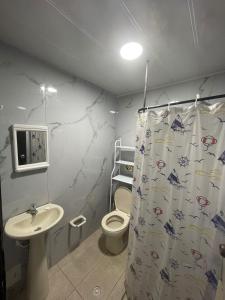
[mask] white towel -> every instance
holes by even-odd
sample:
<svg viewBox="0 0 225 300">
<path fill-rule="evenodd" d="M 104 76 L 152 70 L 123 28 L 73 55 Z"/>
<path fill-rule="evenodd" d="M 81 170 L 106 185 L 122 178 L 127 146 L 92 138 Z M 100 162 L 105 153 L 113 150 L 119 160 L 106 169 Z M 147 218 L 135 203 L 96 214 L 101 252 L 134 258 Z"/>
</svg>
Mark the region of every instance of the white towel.
<svg viewBox="0 0 225 300">
<path fill-rule="evenodd" d="M 217 288 L 215 300 L 225 300 L 224 289 L 223 290 L 223 285 L 221 280 L 219 280 Z"/>
</svg>

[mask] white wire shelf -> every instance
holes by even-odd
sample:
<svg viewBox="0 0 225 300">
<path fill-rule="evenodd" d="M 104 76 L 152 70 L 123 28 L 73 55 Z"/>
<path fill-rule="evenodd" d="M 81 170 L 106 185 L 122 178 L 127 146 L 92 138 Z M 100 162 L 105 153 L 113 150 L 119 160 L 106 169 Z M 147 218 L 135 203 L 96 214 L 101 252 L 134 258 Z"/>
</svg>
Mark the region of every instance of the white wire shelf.
<svg viewBox="0 0 225 300">
<path fill-rule="evenodd" d="M 114 177 L 111 179 L 121 182 L 126 183 L 132 185 L 133 183 L 133 178 L 128 176 L 120 175 L 118 175 Z"/>
<path fill-rule="evenodd" d="M 135 147 L 125 146 L 116 146 L 116 148 L 120 149 L 122 151 L 135 151 Z"/>
<path fill-rule="evenodd" d="M 117 164 L 130 166 L 134 166 L 134 162 L 121 160 L 119 160 L 115 162 L 117 163 Z"/>
</svg>

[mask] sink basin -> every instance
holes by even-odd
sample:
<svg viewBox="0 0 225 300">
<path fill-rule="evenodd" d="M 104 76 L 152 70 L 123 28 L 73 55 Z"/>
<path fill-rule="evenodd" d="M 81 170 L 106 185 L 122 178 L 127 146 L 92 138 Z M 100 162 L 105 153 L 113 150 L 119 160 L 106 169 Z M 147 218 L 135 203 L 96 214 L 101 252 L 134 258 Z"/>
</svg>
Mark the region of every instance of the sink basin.
<svg viewBox="0 0 225 300">
<path fill-rule="evenodd" d="M 8 220 L 5 226 L 5 233 L 10 237 L 14 239 L 21 240 L 30 239 L 29 248 L 29 254 L 27 276 L 27 280 L 26 299 L 31 300 L 42 300 L 46 299 L 49 291 L 48 274 L 48 268 L 46 250 L 46 232 L 54 226 L 62 219 L 64 212 L 63 208 L 61 206 L 54 204 L 51 203 L 44 205 L 37 208 L 37 215 L 32 215 L 26 212 L 13 217 Z"/>
<path fill-rule="evenodd" d="M 50 203 L 39 207 L 37 210 L 38 211 L 36 215 L 32 215 L 26 212 L 13 217 L 8 220 L 5 226 L 5 233 L 12 238 L 19 240 L 29 239 L 38 234 L 43 233 L 50 229 L 54 226 L 62 219 L 64 212 L 61 206 L 54 204 Z"/>
</svg>

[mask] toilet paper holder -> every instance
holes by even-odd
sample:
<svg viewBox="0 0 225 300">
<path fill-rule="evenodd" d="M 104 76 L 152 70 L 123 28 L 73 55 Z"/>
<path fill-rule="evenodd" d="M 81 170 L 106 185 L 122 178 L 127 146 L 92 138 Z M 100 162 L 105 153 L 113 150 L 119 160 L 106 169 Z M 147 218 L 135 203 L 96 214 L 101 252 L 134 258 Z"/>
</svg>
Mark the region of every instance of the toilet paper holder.
<svg viewBox="0 0 225 300">
<path fill-rule="evenodd" d="M 69 222 L 72 227 L 77 228 L 78 228 L 85 224 L 87 220 L 86 219 L 83 215 L 79 215 L 81 216 L 76 217 Z"/>
</svg>

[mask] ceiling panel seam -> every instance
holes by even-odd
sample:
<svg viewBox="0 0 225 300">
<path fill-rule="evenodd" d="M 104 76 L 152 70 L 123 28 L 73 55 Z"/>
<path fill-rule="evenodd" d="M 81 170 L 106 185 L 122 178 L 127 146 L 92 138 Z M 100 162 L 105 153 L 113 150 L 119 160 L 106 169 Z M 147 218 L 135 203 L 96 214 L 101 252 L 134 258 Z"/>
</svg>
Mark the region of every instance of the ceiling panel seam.
<svg viewBox="0 0 225 300">
<path fill-rule="evenodd" d="M 87 31 L 86 29 L 82 28 L 78 25 L 68 16 L 66 14 L 62 9 L 58 8 L 55 2 L 51 0 L 45 0 L 48 4 L 60 14 L 65 20 L 71 24 L 79 31 L 84 35 L 87 37 L 99 47 L 104 50 L 105 50 L 105 47 L 93 36 L 88 32 Z"/>
<path fill-rule="evenodd" d="M 198 48 L 199 48 L 199 44 L 198 33 L 196 22 L 195 11 L 194 7 L 193 0 L 187 0 L 189 13 L 190 20 L 192 32 L 194 43 L 195 47 Z"/>
<path fill-rule="evenodd" d="M 135 29 L 136 31 L 144 33 L 142 32 L 144 32 L 142 27 L 141 26 L 138 22 L 134 15 L 133 14 L 123 0 L 120 0 L 120 3 L 122 7 L 125 11 L 127 16 L 128 16 L 128 18 L 132 25 Z"/>
<path fill-rule="evenodd" d="M 138 22 L 136 18 L 124 1 L 125 0 L 120 0 L 120 3 L 126 14 L 133 27 L 138 31 L 142 33 L 145 38 L 146 41 L 150 41 L 149 40 L 147 36 L 139 22 Z M 158 55 L 153 49 L 153 46 L 152 48 L 152 58 L 154 55 L 155 60 L 158 61 L 158 62 L 162 69 L 164 69 L 167 74 L 168 74 L 168 78 L 169 78 L 172 80 L 174 80 L 173 76 L 171 76 L 171 72 L 168 71 L 165 67 L 165 63 L 163 63 L 162 59 L 160 59 Z M 150 60 L 150 64 L 152 60 L 153 59 L 149 59 L 149 57 L 147 57 L 147 60 Z M 150 66 L 151 68 L 151 65 Z"/>
</svg>

